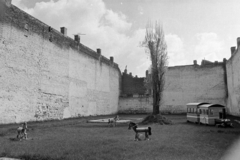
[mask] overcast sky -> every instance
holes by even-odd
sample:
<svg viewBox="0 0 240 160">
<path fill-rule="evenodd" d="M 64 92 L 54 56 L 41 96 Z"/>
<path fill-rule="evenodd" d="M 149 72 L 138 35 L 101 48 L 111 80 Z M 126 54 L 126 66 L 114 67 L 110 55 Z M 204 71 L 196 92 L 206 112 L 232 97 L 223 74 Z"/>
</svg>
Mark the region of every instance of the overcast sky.
<svg viewBox="0 0 240 160">
<path fill-rule="evenodd" d="M 236 46 L 236 39 L 240 34 L 240 4 L 239 0 L 13 0 L 13 4 L 17 6 L 40 20 L 58 30 L 63 26 L 68 27 L 68 36 L 73 38 L 73 34 L 80 33 L 87 34 L 81 37 L 81 43 L 89 47 L 95 51 L 97 47 L 102 49 L 102 54 L 107 57 L 114 56 L 114 61 L 119 64 L 122 73 L 126 65 L 129 73 L 130 72 L 141 77 L 145 75 L 145 70 L 149 68 L 150 62 L 149 57 L 144 48 L 139 45 L 144 38 L 146 25 L 149 20 L 154 21 L 161 21 L 165 34 L 166 41 L 168 46 L 169 66 L 182 65 L 188 65 L 193 63 L 193 60 L 197 60 L 199 64 L 202 59 L 213 61 L 221 61 L 225 58 L 230 58 L 230 46 Z"/>
</svg>

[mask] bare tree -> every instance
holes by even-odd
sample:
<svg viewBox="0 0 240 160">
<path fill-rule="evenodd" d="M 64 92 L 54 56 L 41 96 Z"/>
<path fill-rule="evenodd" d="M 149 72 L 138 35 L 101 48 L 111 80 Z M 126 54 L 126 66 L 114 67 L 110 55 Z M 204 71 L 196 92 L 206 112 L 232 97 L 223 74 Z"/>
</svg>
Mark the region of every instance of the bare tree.
<svg viewBox="0 0 240 160">
<path fill-rule="evenodd" d="M 150 54 L 151 62 L 151 74 L 150 83 L 152 84 L 152 88 L 153 92 L 152 91 L 153 97 L 153 110 L 152 115 L 156 115 L 160 113 L 160 106 L 162 102 L 162 97 L 164 88 L 165 80 L 165 76 L 168 59 L 167 52 L 167 46 L 165 40 L 164 32 L 162 26 L 157 22 L 156 21 L 154 27 L 151 22 L 149 22 L 146 28 L 146 33 L 145 38 L 142 44 L 146 49 L 146 51 Z"/>
</svg>

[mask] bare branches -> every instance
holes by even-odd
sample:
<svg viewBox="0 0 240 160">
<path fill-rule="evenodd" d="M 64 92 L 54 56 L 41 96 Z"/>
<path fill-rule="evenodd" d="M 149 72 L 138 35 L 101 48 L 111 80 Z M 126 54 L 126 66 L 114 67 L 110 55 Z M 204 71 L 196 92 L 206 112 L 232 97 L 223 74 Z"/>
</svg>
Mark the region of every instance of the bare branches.
<svg viewBox="0 0 240 160">
<path fill-rule="evenodd" d="M 167 56 L 167 46 L 165 40 L 164 32 L 159 22 L 155 22 L 155 26 L 150 22 L 148 22 L 146 29 L 146 33 L 144 41 L 142 42 L 142 46 L 144 46 L 148 51 L 150 55 L 152 64 L 151 74 L 152 76 L 151 80 L 153 92 L 153 114 L 158 114 L 159 112 L 159 106 L 161 103 L 162 97 L 162 93 L 164 89 L 165 79 L 165 75 L 168 57 Z"/>
</svg>

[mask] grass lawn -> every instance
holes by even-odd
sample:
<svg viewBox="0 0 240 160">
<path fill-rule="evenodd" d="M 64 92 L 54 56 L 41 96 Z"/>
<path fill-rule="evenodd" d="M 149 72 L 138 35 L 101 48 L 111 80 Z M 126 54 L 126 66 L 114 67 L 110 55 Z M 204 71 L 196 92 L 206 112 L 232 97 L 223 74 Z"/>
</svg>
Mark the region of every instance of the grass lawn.
<svg viewBox="0 0 240 160">
<path fill-rule="evenodd" d="M 11 157 L 21 157 L 27 159 L 36 159 L 40 160 L 47 159 L 57 159 L 96 160 L 182 160 L 218 160 L 224 155 L 227 150 L 238 138 L 240 134 L 240 124 L 234 123 L 235 128 L 218 128 L 213 126 L 195 125 L 197 124 L 186 123 L 186 119 L 184 115 L 168 115 L 167 117 L 173 121 L 174 125 L 148 125 L 152 127 L 152 136 L 150 136 L 151 140 L 147 141 L 134 141 L 134 133 L 132 130 L 128 130 L 128 124 L 121 124 L 116 127 L 108 127 L 108 125 L 103 123 L 86 123 L 86 119 L 91 119 L 106 118 L 107 116 L 94 117 L 74 119 L 59 121 L 40 122 L 28 123 L 28 134 L 29 140 L 15 141 L 17 124 L 7 125 L 0 125 L 0 157 L 4 156 Z M 133 119 L 135 122 L 146 115 L 120 115 L 120 119 Z"/>
</svg>

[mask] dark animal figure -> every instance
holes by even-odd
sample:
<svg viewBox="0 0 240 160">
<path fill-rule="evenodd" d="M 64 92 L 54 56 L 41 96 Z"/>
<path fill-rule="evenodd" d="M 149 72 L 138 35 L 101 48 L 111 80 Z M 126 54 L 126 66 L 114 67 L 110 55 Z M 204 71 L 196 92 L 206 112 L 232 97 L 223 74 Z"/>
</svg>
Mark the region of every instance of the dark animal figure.
<svg viewBox="0 0 240 160">
<path fill-rule="evenodd" d="M 108 123 L 111 128 L 111 126 L 114 127 L 116 126 L 116 122 L 119 120 L 119 116 L 117 115 L 113 118 L 108 119 Z"/>
<path fill-rule="evenodd" d="M 129 123 L 129 128 L 128 128 L 130 131 L 131 127 L 135 132 L 136 133 L 135 136 L 135 140 L 141 140 L 139 136 L 140 131 L 141 132 L 144 132 L 145 134 L 145 140 L 149 140 L 149 135 L 152 135 L 151 131 L 151 127 L 144 127 L 138 128 L 137 124 L 132 122 Z"/>
<path fill-rule="evenodd" d="M 21 139 L 20 140 L 24 138 L 27 139 L 27 122 L 25 122 L 21 125 L 23 126 L 18 127 L 17 130 L 17 139 Z"/>
</svg>

